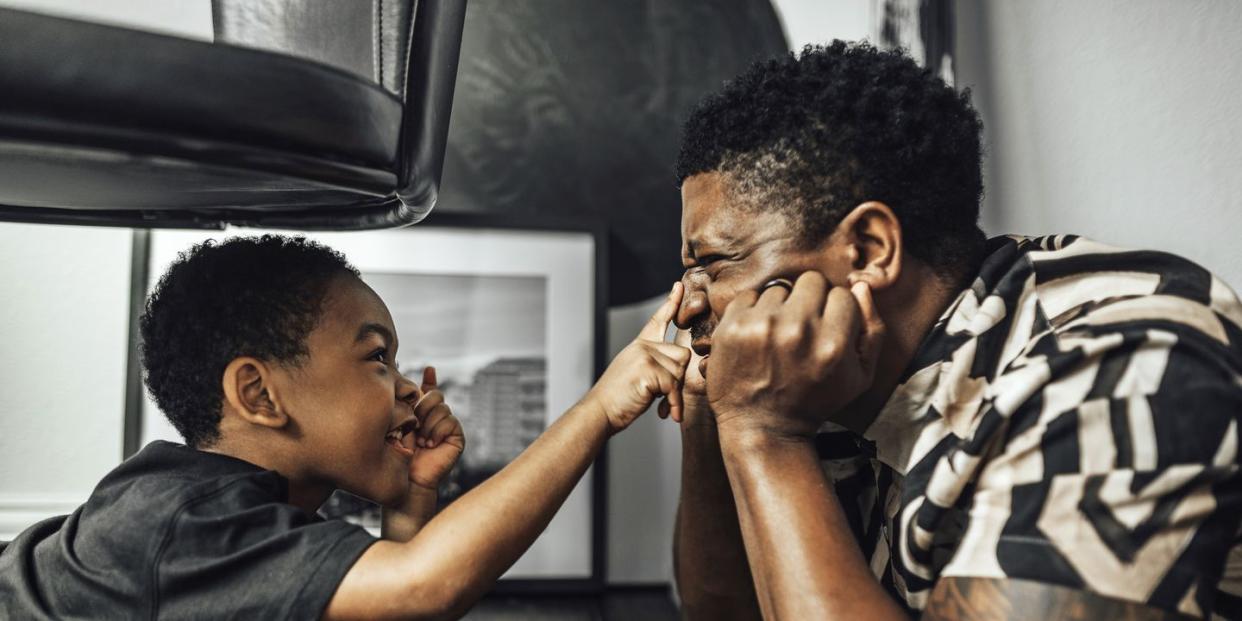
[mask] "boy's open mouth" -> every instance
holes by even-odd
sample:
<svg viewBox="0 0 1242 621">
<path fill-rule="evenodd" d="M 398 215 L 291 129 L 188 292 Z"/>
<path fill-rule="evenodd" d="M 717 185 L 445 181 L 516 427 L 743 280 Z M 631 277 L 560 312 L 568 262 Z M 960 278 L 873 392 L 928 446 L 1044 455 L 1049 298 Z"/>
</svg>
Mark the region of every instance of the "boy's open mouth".
<svg viewBox="0 0 1242 621">
<path fill-rule="evenodd" d="M 417 418 L 411 418 L 400 425 L 388 431 L 385 436 L 386 443 L 392 448 L 406 457 L 412 457 L 414 453 L 415 439 L 415 431 L 419 425 Z"/>
</svg>

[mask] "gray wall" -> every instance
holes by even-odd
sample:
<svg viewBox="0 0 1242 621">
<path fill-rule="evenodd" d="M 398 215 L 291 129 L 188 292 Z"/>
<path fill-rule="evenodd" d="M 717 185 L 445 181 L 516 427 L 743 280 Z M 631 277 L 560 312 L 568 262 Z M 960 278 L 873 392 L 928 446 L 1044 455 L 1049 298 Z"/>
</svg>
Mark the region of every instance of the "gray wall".
<svg viewBox="0 0 1242 621">
<path fill-rule="evenodd" d="M 1168 250 L 1198 261 L 1236 288 L 1242 286 L 1242 253 L 1237 246 L 1242 224 L 1242 118 L 1239 114 L 1242 91 L 1242 4 L 1234 0 L 1092 0 L 1088 1 L 960 0 L 957 5 L 958 84 L 972 87 L 985 123 L 988 154 L 984 219 L 988 232 L 1079 233 L 1112 244 Z"/>
</svg>

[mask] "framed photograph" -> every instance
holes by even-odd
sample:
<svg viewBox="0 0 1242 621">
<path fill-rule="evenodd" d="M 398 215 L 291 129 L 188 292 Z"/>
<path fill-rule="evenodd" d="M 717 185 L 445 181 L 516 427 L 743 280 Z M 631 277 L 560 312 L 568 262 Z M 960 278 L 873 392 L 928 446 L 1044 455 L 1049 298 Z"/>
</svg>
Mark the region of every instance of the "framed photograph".
<svg viewBox="0 0 1242 621">
<path fill-rule="evenodd" d="M 442 215 L 410 228 L 362 232 L 316 233 L 238 229 L 211 232 L 175 230 L 136 232 L 132 322 L 136 322 L 146 295 L 179 253 L 206 239 L 274 233 L 305 236 L 342 252 L 386 303 L 392 315 L 400 344 L 396 359 L 402 372 L 418 383 L 425 366 L 435 365 L 440 389 L 464 426 L 466 450 L 440 488 L 443 507 L 506 466 L 589 389 L 603 369 L 606 236 L 594 225 L 563 221 L 516 222 L 492 216 Z M 600 589 L 604 564 L 604 478 L 600 459 L 578 484 L 543 534 L 503 578 L 497 591 L 573 592 Z M 132 350 L 126 422 L 126 456 L 155 440 L 182 441 L 142 388 L 137 352 Z M 372 503 L 338 490 L 320 510 L 321 515 L 357 522 L 379 536 L 379 509 Z"/>
</svg>

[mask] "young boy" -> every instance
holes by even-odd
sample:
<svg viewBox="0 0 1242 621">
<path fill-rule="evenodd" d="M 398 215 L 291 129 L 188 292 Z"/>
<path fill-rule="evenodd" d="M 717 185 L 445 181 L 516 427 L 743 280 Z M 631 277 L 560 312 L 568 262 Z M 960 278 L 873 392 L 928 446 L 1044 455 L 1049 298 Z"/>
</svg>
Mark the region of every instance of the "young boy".
<svg viewBox="0 0 1242 621">
<path fill-rule="evenodd" d="M 674 411 L 690 351 L 662 340 L 681 296 L 677 285 L 635 341 L 616 357 L 596 385 L 510 465 L 433 517 L 437 485 L 465 448 L 462 428 L 435 387 L 434 371 L 426 371 L 419 387 L 395 369 L 396 331 L 386 306 L 338 252 L 299 238 L 265 236 L 202 244 L 182 255 L 163 277 L 149 300 L 141 322 L 143 363 L 149 391 L 187 443 L 154 442 L 109 473 L 77 512 L 33 525 L 0 553 L 0 605 L 6 618 L 436 618 L 461 616 L 536 539 L 610 435 L 628 427 L 661 394 Z M 338 487 L 384 505 L 381 541 L 356 525 L 315 517 L 316 508 Z"/>
</svg>

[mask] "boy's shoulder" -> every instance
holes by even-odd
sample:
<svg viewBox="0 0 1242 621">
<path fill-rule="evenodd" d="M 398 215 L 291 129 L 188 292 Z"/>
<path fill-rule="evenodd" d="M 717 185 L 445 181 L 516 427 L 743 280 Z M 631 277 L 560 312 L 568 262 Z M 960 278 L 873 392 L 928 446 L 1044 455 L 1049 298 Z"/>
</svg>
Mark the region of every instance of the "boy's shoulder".
<svg viewBox="0 0 1242 621">
<path fill-rule="evenodd" d="M 130 550 L 142 549 L 146 558 L 155 563 L 177 536 L 186 534 L 179 524 L 194 517 L 227 520 L 233 514 L 270 504 L 284 504 L 287 496 L 285 480 L 278 474 L 238 459 L 169 442 L 154 441 L 103 478 L 80 511 L 77 539 L 88 537 L 117 543 Z"/>
<path fill-rule="evenodd" d="M 290 606 L 284 587 L 247 585 L 246 581 L 277 571 L 284 576 L 312 575 L 324 565 L 329 566 L 328 577 L 344 574 L 340 561 L 329 552 L 338 545 L 347 569 L 372 539 L 362 529 L 342 522 L 325 522 L 287 503 L 287 482 L 282 476 L 244 461 L 167 442 L 154 442 L 105 476 L 84 505 L 58 523 L 49 520 L 19 535 L 0 560 L 0 593 L 7 591 L 53 617 L 76 611 L 171 614 L 190 611 L 206 597 L 227 601 L 264 617 L 273 611 L 272 606 Z M 337 583 L 326 579 L 321 586 L 329 598 Z M 114 609 L 119 592 L 125 594 L 126 610 Z M 8 572 L 6 565 L 27 566 L 27 572 Z"/>
<path fill-rule="evenodd" d="M 84 507 L 87 512 L 107 513 L 114 518 L 126 518 L 143 521 L 175 518 L 178 514 L 193 506 L 220 506 L 222 510 L 238 502 L 252 503 L 285 502 L 287 494 L 286 482 L 280 475 L 239 459 L 164 441 L 154 441 L 124 462 L 101 480 Z"/>
</svg>

